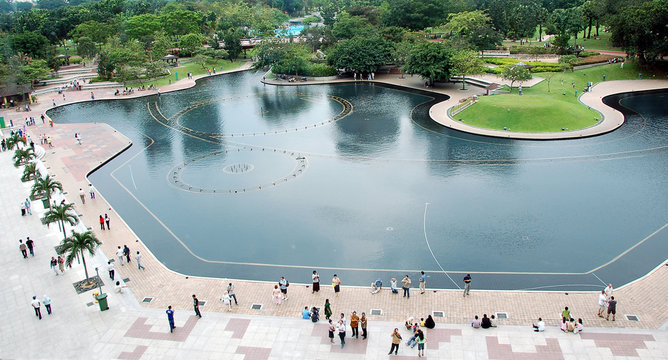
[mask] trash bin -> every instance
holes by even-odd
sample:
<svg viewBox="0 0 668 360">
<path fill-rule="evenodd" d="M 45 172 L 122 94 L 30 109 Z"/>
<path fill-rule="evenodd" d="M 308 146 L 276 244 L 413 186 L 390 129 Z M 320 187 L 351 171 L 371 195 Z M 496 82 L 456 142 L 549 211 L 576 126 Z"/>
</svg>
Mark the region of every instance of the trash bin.
<svg viewBox="0 0 668 360">
<path fill-rule="evenodd" d="M 49 209 L 50 205 L 48 199 L 42 199 L 42 203 L 45 210 L 48 209 Z"/>
<path fill-rule="evenodd" d="M 107 294 L 104 293 L 99 295 L 96 298 L 98 301 L 99 306 L 101 311 L 104 311 L 109 309 L 107 305 Z"/>
</svg>

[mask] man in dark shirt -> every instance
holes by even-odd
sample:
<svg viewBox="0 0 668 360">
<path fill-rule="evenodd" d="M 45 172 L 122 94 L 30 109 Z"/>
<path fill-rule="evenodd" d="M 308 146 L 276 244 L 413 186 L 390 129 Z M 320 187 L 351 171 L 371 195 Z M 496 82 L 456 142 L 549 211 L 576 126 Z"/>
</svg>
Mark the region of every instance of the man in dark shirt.
<svg viewBox="0 0 668 360">
<path fill-rule="evenodd" d="M 611 315 L 612 313 L 613 317 L 612 321 L 615 321 L 616 310 L 616 306 L 617 302 L 614 297 L 613 295 L 608 302 L 608 308 L 606 320 L 609 320 L 610 313 Z"/>
<path fill-rule="evenodd" d="M 464 294 L 463 295 L 464 297 L 468 295 L 469 295 L 471 281 L 471 277 L 470 274 L 467 274 L 464 278 L 463 280 L 465 284 Z"/>
<path fill-rule="evenodd" d="M 199 301 L 196 296 L 195 294 L 192 295 L 193 299 L 193 303 L 195 314 L 200 318 L 202 317 L 199 308 Z"/>
</svg>

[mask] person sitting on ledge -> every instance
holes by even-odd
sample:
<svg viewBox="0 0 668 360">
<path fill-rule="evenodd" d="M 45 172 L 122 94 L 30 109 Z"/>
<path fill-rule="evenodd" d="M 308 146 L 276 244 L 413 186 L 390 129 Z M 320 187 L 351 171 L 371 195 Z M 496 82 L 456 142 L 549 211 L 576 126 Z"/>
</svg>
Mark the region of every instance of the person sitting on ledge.
<svg viewBox="0 0 668 360">
<path fill-rule="evenodd" d="M 482 323 L 479 319 L 478 315 L 475 315 L 474 319 L 471 325 L 474 328 L 480 328 L 482 324 Z M 486 318 L 486 313 L 485 316 Z"/>
<path fill-rule="evenodd" d="M 435 327 L 435 323 L 431 315 L 428 315 L 427 319 L 425 321 L 425 327 L 429 329 L 433 329 Z"/>
<path fill-rule="evenodd" d="M 304 310 L 302 312 L 302 319 L 306 319 L 306 320 L 310 319 L 311 314 L 310 313 L 310 312 L 307 305 Z"/>
<path fill-rule="evenodd" d="M 574 334 L 576 334 L 584 330 L 582 320 L 581 318 L 578 318 L 578 320 L 575 324 Z"/>
<path fill-rule="evenodd" d="M 497 326 L 493 325 L 492 320 L 494 319 L 494 315 L 491 316 L 491 318 L 488 318 L 486 314 L 484 314 L 481 323 L 481 327 L 485 329 L 487 329 L 491 327 L 495 327 Z"/>
<path fill-rule="evenodd" d="M 539 317 L 538 320 L 538 324 L 533 324 L 534 331 L 537 332 L 543 332 L 545 329 L 545 324 L 541 317 Z"/>
<path fill-rule="evenodd" d="M 392 278 L 391 281 L 391 291 L 393 294 L 397 294 L 399 293 L 397 285 L 397 281 L 396 278 Z"/>
<path fill-rule="evenodd" d="M 371 284 L 371 293 L 374 294 L 378 293 L 382 288 L 382 282 L 380 278 L 378 278 L 375 282 Z"/>
</svg>

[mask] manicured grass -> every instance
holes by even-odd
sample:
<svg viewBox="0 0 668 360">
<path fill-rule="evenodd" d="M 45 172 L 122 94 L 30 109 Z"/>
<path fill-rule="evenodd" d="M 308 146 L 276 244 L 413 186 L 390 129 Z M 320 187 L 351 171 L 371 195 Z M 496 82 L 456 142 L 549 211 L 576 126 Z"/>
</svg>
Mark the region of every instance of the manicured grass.
<svg viewBox="0 0 668 360">
<path fill-rule="evenodd" d="M 665 77 L 665 74 L 655 74 L 646 70 L 639 70 L 635 63 L 627 62 L 622 70 L 619 63 L 594 67 L 573 72 L 553 73 L 538 73 L 533 75 L 540 77 L 553 76 L 550 82 L 550 93 L 546 80 L 533 87 L 523 89 L 524 95 L 520 96 L 516 88 L 509 94 L 479 97 L 479 101 L 455 116 L 456 119 L 473 126 L 490 129 L 503 130 L 505 126 L 509 131 L 520 132 L 560 132 L 563 127 L 569 130 L 585 128 L 596 124 L 600 119 L 600 115 L 594 109 L 589 109 L 578 101 L 575 95 L 575 89 L 580 96 L 588 81 L 595 83 L 602 81 L 602 75 L 606 74 L 606 80 L 620 80 L 637 79 L 639 71 L 643 73 L 643 78 Z"/>
<path fill-rule="evenodd" d="M 613 47 L 610 41 L 611 33 L 609 32 L 603 32 L 602 29 L 599 32 L 600 36 L 595 38 L 595 30 L 592 31 L 592 35 L 590 39 L 583 39 L 584 32 L 580 33 L 577 40 L 577 44 L 584 46 L 586 50 L 591 51 L 597 50 L 610 51 L 622 51 L 624 50 L 618 47 Z M 570 44 L 574 44 L 574 39 L 570 39 Z"/>
<path fill-rule="evenodd" d="M 152 84 L 157 87 L 161 87 L 177 81 L 176 76 L 178 72 L 178 80 L 186 78 L 188 71 L 194 75 L 199 75 L 207 72 L 198 64 L 190 62 L 176 67 L 170 67 L 170 75 L 155 80 L 142 82 L 138 81 L 127 82 L 125 85 L 129 87 L 138 87 L 142 85 L 148 86 Z M 237 68 L 243 63 L 236 61 L 220 60 L 213 64 L 208 65 L 209 69 L 215 65 L 216 72 L 220 72 Z"/>
</svg>

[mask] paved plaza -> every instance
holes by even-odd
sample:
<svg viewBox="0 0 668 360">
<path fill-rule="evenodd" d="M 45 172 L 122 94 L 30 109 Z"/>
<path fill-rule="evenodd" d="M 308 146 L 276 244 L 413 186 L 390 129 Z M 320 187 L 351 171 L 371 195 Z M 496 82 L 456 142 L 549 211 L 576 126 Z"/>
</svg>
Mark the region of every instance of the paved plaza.
<svg viewBox="0 0 668 360">
<path fill-rule="evenodd" d="M 21 168 L 15 168 L 9 151 L 0 153 L 0 179 L 4 187 L 0 194 L 1 270 L 6 280 L 0 302 L 5 317 L 1 326 L 0 359 L 27 358 L 65 359 L 78 358 L 126 359 L 203 358 L 230 359 L 388 359 L 392 330 L 398 326 L 404 339 L 396 359 L 417 358 L 417 350 L 404 346 L 410 334 L 402 325 L 407 316 L 424 317 L 433 312 L 440 312 L 435 329 L 427 331 L 426 357 L 434 359 L 663 359 L 668 358 L 668 266 L 660 266 L 644 278 L 616 290 L 613 295 L 619 300 L 617 320 L 613 322 L 596 317 L 597 296 L 595 292 L 562 293 L 556 292 L 476 291 L 474 281 L 471 296 L 464 298 L 459 290 L 429 290 L 423 295 L 415 287 L 409 300 L 385 290 L 373 295 L 364 287 L 344 287 L 338 298 L 327 283 L 331 275 L 320 270 L 324 288 L 314 295 L 307 284 L 292 283 L 289 289 L 290 299 L 277 306 L 271 301 L 273 283 L 192 277 L 171 271 L 162 265 L 123 222 L 101 195 L 83 204 L 78 197 L 79 188 L 88 188 L 86 173 L 130 145 L 129 140 L 106 124 L 42 124 L 38 116 L 51 106 L 50 98 L 45 95 L 29 114 L 3 111 L 6 121 L 35 116 L 38 124 L 27 128 L 33 138 L 44 132 L 53 139 L 54 148 L 48 148 L 42 161 L 64 187 L 64 194 L 56 195 L 74 203 L 81 220 L 78 231 L 90 228 L 103 243 L 95 256 L 86 258 L 89 273 L 94 275 L 96 266 L 104 283 L 102 291 L 108 294 L 110 310 L 102 312 L 94 301 L 93 290 L 78 294 L 72 284 L 85 278 L 83 266 L 74 262 L 72 268 L 57 276 L 49 267 L 49 262 L 63 236 L 56 224 L 47 227 L 39 222 L 44 210 L 40 201 L 32 202 L 32 215 L 21 216 L 19 204 L 28 196 L 32 182 L 20 183 Z M 351 339 L 348 327 L 346 345 L 342 350 L 337 336 L 335 345 L 329 343 L 324 315 L 319 323 L 299 319 L 304 306 L 322 307 L 326 298 L 330 299 L 334 314 L 369 313 L 369 339 Z M 116 262 L 116 278 L 127 286 L 122 294 L 115 293 L 105 266 L 119 245 L 128 245 L 132 252 L 141 251 L 145 270 L 139 270 L 135 262 L 122 266 Z M 577 335 L 564 333 L 558 329 L 559 313 L 568 305 L 574 317 L 583 319 L 586 331 Z M 506 313 L 508 318 L 496 320 L 497 328 L 486 330 L 470 328 L 473 315 Z M 239 303 L 228 312 L 219 299 L 228 282 L 234 282 Z M 52 298 L 53 314 L 48 315 L 42 305 L 42 321 L 37 318 L 31 306 L 32 296 Z M 18 240 L 28 236 L 35 241 L 35 256 L 22 259 Z M 170 334 L 165 310 L 168 305 L 174 306 L 176 330 Z M 540 315 L 549 326 L 544 333 L 533 333 L 530 326 Z M 201 319 L 194 317 L 191 294 L 203 301 Z M 99 230 L 98 216 L 105 213 L 111 217 L 111 230 Z M 70 102 L 87 100 L 89 91 L 66 93 Z M 419 79 L 400 79 L 393 77 L 386 80 L 419 87 Z M 96 99 L 113 98 L 113 89 L 96 91 Z M 189 79 L 169 86 L 173 90 L 192 85 Z M 78 145 L 73 136 L 75 132 L 82 133 L 83 143 Z M 372 309 L 381 310 L 379 315 L 371 315 Z M 480 90 L 470 86 L 469 95 Z M 636 315 L 637 321 L 631 320 L 625 315 Z"/>
</svg>

